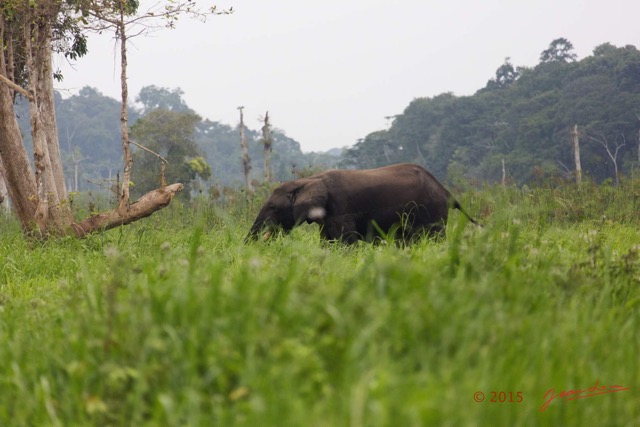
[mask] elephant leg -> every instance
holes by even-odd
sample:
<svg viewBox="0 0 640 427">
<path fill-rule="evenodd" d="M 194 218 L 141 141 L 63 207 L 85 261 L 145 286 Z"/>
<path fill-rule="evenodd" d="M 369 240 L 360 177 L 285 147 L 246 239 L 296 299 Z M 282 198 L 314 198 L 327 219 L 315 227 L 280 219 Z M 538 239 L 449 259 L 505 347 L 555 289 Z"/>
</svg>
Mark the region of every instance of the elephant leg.
<svg viewBox="0 0 640 427">
<path fill-rule="evenodd" d="M 446 224 L 448 211 L 445 209 L 432 208 L 431 211 L 424 206 L 419 206 L 415 211 L 415 213 L 410 224 L 409 233 L 408 233 L 411 238 L 411 234 L 417 238 L 425 236 L 432 238 L 443 238 L 445 235 L 445 226 Z"/>
<path fill-rule="evenodd" d="M 340 241 L 351 244 L 362 238 L 356 231 L 356 223 L 354 219 L 350 217 L 341 217 L 339 218 L 333 218 L 326 220 L 321 230 L 321 235 L 324 239 L 332 241 Z"/>
<path fill-rule="evenodd" d="M 418 227 L 415 227 L 412 231 L 413 236 L 416 238 L 420 238 L 426 236 L 429 238 L 441 239 L 445 237 L 445 226 L 443 222 L 437 222 L 439 223 L 423 224 Z"/>
</svg>

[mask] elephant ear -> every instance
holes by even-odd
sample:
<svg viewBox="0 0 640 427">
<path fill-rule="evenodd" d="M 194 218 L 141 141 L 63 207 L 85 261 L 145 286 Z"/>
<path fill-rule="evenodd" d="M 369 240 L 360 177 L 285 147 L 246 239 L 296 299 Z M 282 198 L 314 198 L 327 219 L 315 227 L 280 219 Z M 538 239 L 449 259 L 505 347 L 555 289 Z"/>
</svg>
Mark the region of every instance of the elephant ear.
<svg viewBox="0 0 640 427">
<path fill-rule="evenodd" d="M 321 180 L 313 180 L 300 187 L 295 193 L 293 203 L 293 213 L 296 224 L 300 224 L 305 221 L 309 222 L 321 222 L 326 215 L 326 210 L 328 198 L 328 192 L 326 187 Z"/>
</svg>

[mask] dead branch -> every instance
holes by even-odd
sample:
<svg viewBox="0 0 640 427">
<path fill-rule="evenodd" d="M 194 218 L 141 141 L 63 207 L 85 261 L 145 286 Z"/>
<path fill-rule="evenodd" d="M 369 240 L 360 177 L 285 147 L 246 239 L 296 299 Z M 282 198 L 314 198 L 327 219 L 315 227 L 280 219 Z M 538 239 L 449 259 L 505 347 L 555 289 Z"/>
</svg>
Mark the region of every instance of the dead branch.
<svg viewBox="0 0 640 427">
<path fill-rule="evenodd" d="M 572 142 L 574 154 L 575 170 L 575 175 L 576 183 L 580 184 L 582 180 L 582 173 L 580 152 L 579 135 L 578 128 L 578 124 L 575 124 L 572 133 Z"/>
<path fill-rule="evenodd" d="M 560 160 L 557 160 L 558 164 L 564 169 L 564 174 L 567 175 L 572 175 L 575 173 L 571 169 Z"/>
<path fill-rule="evenodd" d="M 94 215 L 80 222 L 72 224 L 72 231 L 77 237 L 82 238 L 92 233 L 103 231 L 129 224 L 136 221 L 149 216 L 168 205 L 176 194 L 183 190 L 183 184 L 177 183 L 154 190 L 144 195 L 134 203 L 130 204 L 125 214 L 121 215 L 117 209 Z"/>
<path fill-rule="evenodd" d="M 129 140 L 129 142 L 140 148 L 145 151 L 157 157 L 161 160 L 161 174 L 160 183 L 161 187 L 167 186 L 165 178 L 166 166 L 168 165 L 168 161 L 163 157 L 157 153 L 140 144 L 135 142 L 131 140 Z"/>
<path fill-rule="evenodd" d="M 29 92 L 6 77 L 2 74 L 0 72 L 0 81 L 11 88 L 13 90 L 19 93 L 26 98 L 30 100 L 33 100 L 33 98 Z"/>
<path fill-rule="evenodd" d="M 271 132 L 271 128 L 268 111 L 267 111 L 264 118 L 263 122 L 264 124 L 262 128 L 263 138 L 262 137 L 263 149 L 264 152 L 263 157 L 263 161 L 265 180 L 267 182 L 271 182 L 272 178 L 271 163 L 271 157 L 273 141 Z"/>
<path fill-rule="evenodd" d="M 195 3 L 190 0 L 182 0 L 177 2 L 172 2 L 164 5 L 159 2 L 146 9 L 147 10 L 136 15 L 124 17 L 124 25 L 128 27 L 134 27 L 139 26 L 143 28 L 135 34 L 127 36 L 129 39 L 140 35 L 146 35 L 167 28 L 174 28 L 177 20 L 178 16 L 184 14 L 203 23 L 207 21 L 208 16 L 225 15 L 233 14 L 233 7 L 226 9 L 218 9 L 215 5 L 207 10 L 197 9 Z M 117 29 L 121 24 L 121 18 L 105 10 L 91 8 L 86 10 L 89 16 L 95 19 L 84 26 L 90 31 L 100 33 L 106 30 L 110 30 Z"/>
<path fill-rule="evenodd" d="M 617 157 L 620 149 L 626 145 L 626 140 L 623 133 L 622 135 L 623 142 L 621 143 L 618 142 L 618 138 L 616 137 L 613 144 L 616 148 L 612 151 L 608 139 L 604 135 L 600 135 L 599 134 L 600 138 L 591 137 L 590 135 L 586 137 L 591 140 L 599 143 L 605 150 L 612 162 L 614 167 L 614 176 L 616 185 L 619 184 L 619 177 Z"/>
<path fill-rule="evenodd" d="M 239 126 L 240 136 L 240 142 L 242 154 L 242 158 L 243 172 L 245 180 L 245 186 L 249 194 L 253 194 L 254 190 L 250 180 L 251 160 L 249 155 L 248 148 L 245 136 L 244 124 L 243 117 L 243 106 L 239 106 L 238 109 L 240 113 L 240 122 Z"/>
<path fill-rule="evenodd" d="M 138 143 L 134 142 L 133 140 L 129 140 L 129 142 L 149 153 L 154 155 L 159 158 L 162 162 L 168 164 L 168 161 L 163 157 L 159 154 Z"/>
</svg>

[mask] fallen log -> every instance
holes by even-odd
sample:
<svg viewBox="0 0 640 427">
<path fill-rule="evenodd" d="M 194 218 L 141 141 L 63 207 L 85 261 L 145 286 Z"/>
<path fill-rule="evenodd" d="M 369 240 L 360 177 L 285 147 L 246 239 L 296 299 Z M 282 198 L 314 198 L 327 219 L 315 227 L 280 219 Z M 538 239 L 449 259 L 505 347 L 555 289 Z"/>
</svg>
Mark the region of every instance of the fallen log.
<svg viewBox="0 0 640 427">
<path fill-rule="evenodd" d="M 126 225 L 151 215 L 155 212 L 167 206 L 171 201 L 175 195 L 183 189 L 183 184 L 177 183 L 162 187 L 145 194 L 135 202 L 129 205 L 124 214 L 121 214 L 118 209 L 94 215 L 78 223 L 75 222 L 71 224 L 72 232 L 70 232 L 81 239 L 91 233 L 108 230 L 119 226 Z"/>
</svg>

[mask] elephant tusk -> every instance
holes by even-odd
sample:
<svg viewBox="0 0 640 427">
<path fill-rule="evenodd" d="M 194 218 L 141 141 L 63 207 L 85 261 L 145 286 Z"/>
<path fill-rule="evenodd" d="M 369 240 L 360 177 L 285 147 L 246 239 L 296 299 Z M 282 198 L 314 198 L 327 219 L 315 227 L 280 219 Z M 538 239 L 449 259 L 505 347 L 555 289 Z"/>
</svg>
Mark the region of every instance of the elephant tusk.
<svg viewBox="0 0 640 427">
<path fill-rule="evenodd" d="M 326 210 L 322 207 L 313 207 L 309 210 L 308 215 L 307 215 L 309 219 L 314 220 L 322 220 L 326 215 Z"/>
<path fill-rule="evenodd" d="M 264 233 L 262 237 L 262 240 L 265 241 L 271 237 L 272 233 L 272 231 L 268 231 Z"/>
</svg>

